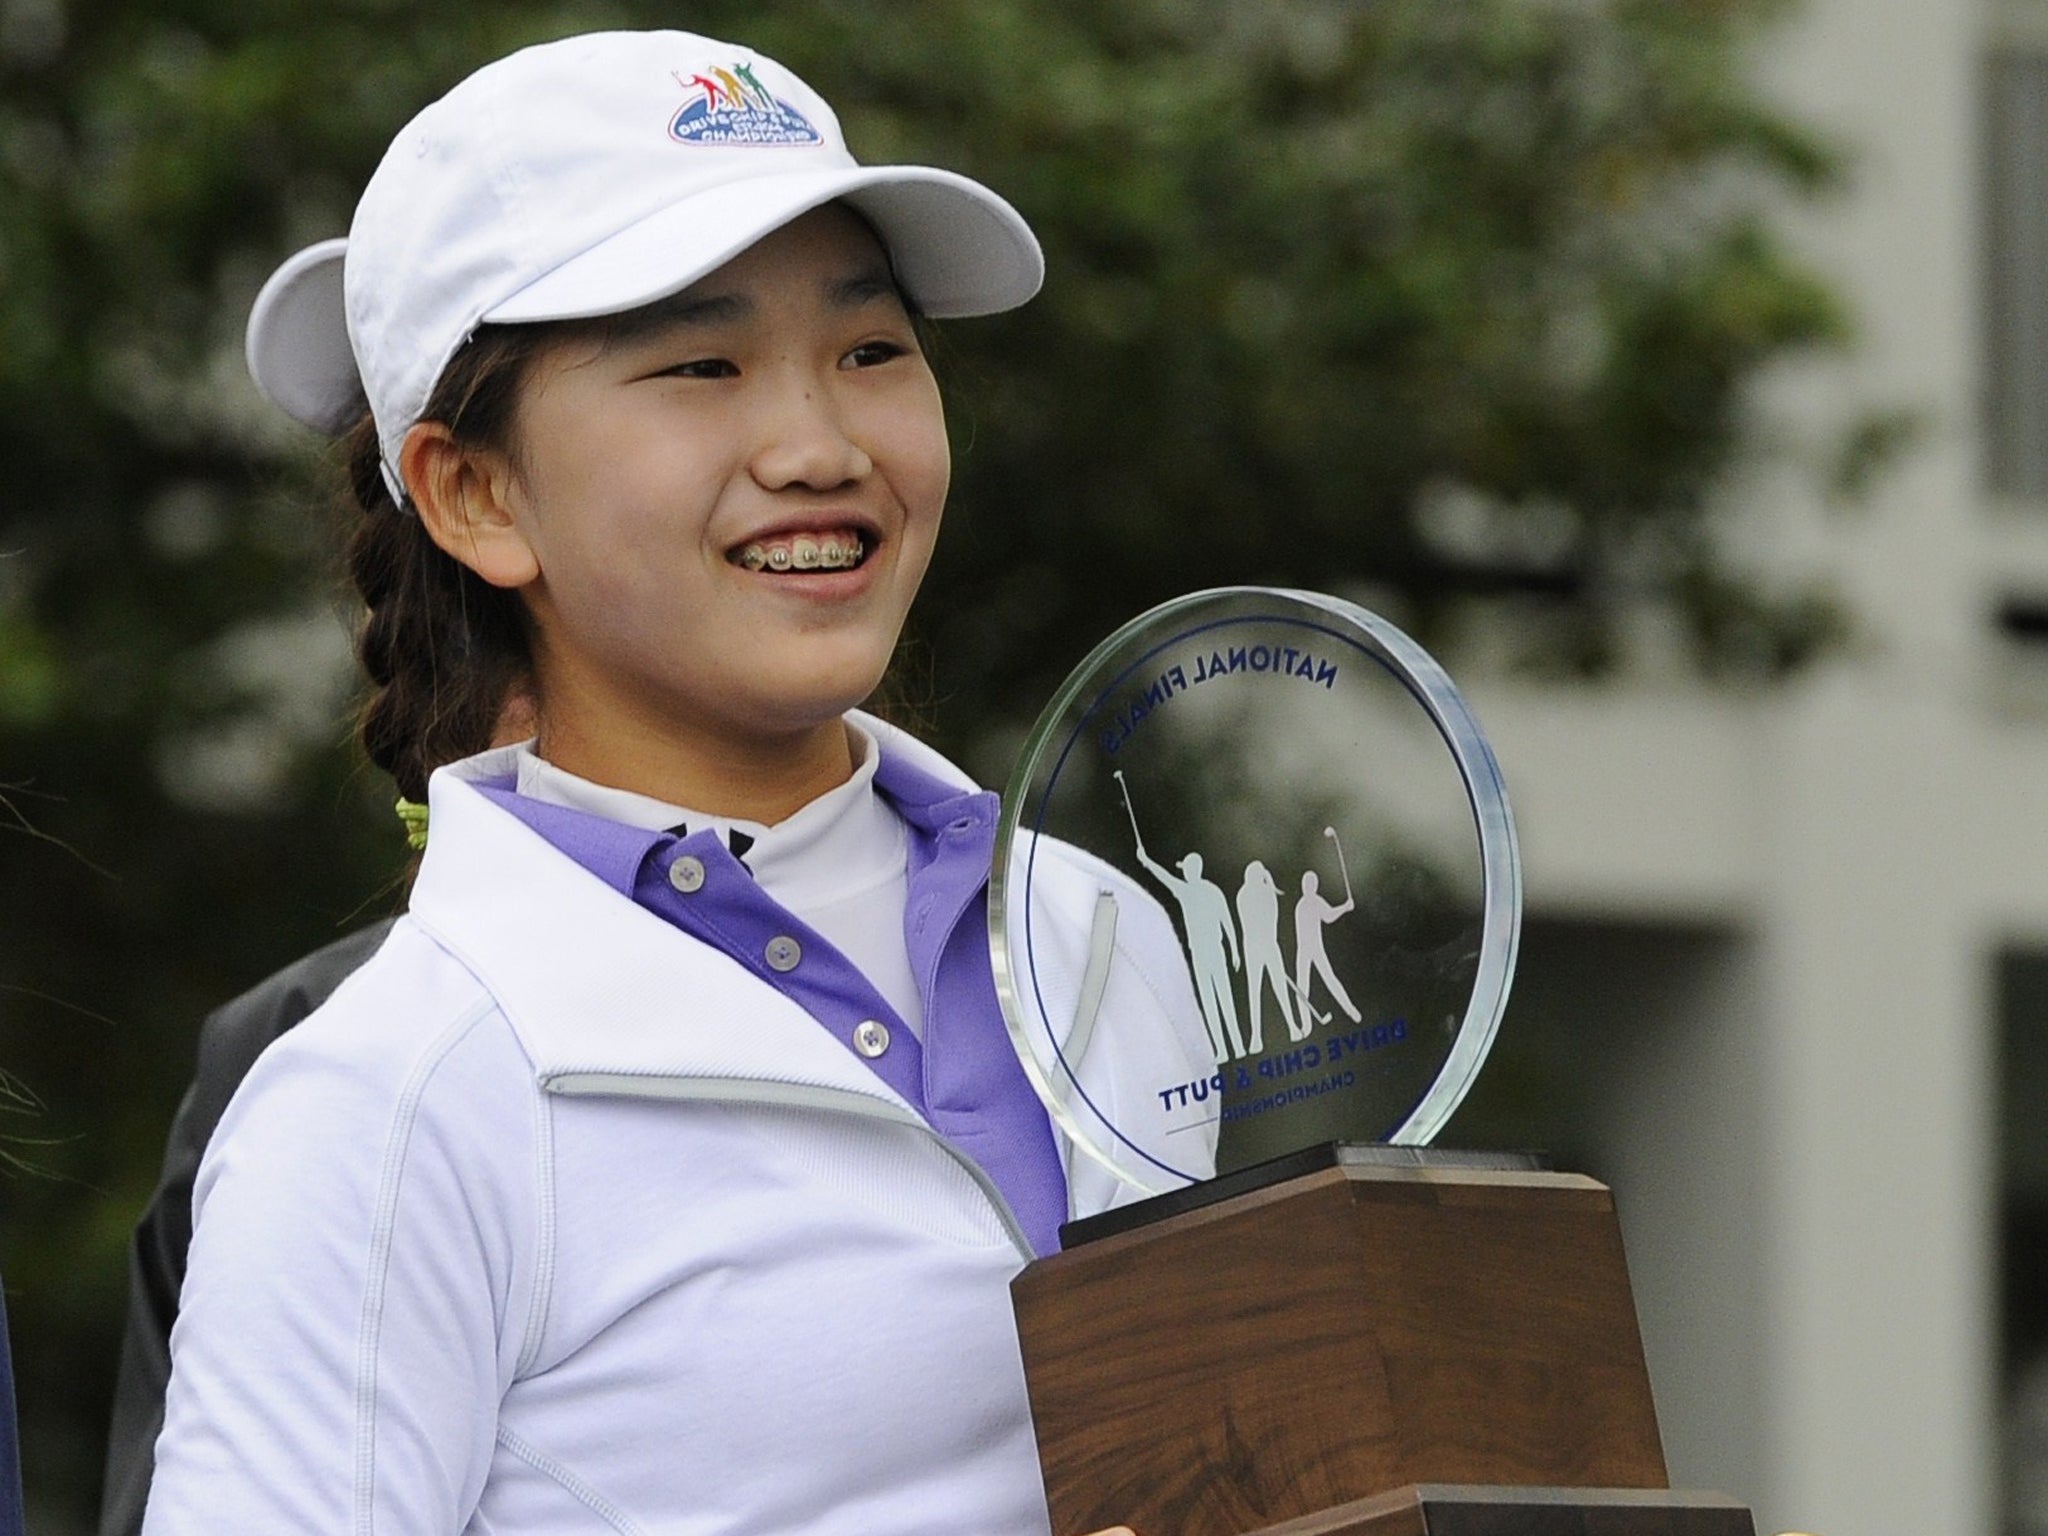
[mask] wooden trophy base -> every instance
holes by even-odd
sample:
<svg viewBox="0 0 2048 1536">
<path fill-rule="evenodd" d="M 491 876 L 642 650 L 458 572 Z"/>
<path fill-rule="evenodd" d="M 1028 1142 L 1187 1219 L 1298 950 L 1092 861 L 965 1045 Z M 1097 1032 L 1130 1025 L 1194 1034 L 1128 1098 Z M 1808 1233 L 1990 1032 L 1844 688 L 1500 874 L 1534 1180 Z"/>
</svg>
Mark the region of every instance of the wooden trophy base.
<svg viewBox="0 0 2048 1536">
<path fill-rule="evenodd" d="M 1611 1192 L 1585 1176 L 1524 1169 L 1349 1160 L 1340 1148 L 1337 1164 L 1084 1243 L 1030 1265 L 1012 1286 L 1054 1536 L 1128 1524 L 1143 1536 L 1752 1536 L 1748 1512 L 1724 1499 L 1670 1493 Z"/>
<path fill-rule="evenodd" d="M 1313 1515 L 1261 1528 L 1254 1536 L 1754 1536 L 1754 1524 L 1748 1509 L 1720 1495 L 1630 1490 L 1426 1485 L 1412 1486 Z"/>
</svg>

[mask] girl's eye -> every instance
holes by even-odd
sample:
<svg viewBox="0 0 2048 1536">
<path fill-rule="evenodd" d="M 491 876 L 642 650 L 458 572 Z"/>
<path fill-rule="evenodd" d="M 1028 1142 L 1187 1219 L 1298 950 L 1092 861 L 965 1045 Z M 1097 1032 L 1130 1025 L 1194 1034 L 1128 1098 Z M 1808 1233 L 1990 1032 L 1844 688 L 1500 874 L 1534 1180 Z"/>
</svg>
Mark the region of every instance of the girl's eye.
<svg viewBox="0 0 2048 1536">
<path fill-rule="evenodd" d="M 704 358 L 676 364 L 661 370 L 662 376 L 698 379 L 707 379 L 737 377 L 739 369 L 730 361 L 722 358 Z"/>
<path fill-rule="evenodd" d="M 895 341 L 876 340 L 861 344 L 848 353 L 842 366 L 853 368 L 865 368 L 877 366 L 909 354 L 909 348 Z"/>
</svg>

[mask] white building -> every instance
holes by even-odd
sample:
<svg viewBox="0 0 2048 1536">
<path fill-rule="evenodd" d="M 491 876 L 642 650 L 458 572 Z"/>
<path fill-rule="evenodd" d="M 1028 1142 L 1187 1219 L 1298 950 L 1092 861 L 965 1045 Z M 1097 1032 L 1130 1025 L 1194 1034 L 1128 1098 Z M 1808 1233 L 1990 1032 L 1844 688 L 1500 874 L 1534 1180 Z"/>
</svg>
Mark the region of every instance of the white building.
<svg viewBox="0 0 2048 1536">
<path fill-rule="evenodd" d="M 1665 679 L 1581 692 L 1472 681 L 1466 690 L 1496 743 L 1518 809 L 1531 901 L 1522 977 L 1502 1033 L 1561 1036 L 1588 1066 L 1588 1161 L 1618 1188 L 1674 1483 L 1731 1491 L 1756 1508 L 1759 1531 L 1888 1536 L 2048 1531 L 2048 1503 L 2004 1493 L 2013 1354 L 2048 1345 L 2048 1240 L 2048 1133 L 2048 227 L 2048 0 L 1809 0 L 1771 39 L 1763 75 L 1795 115 L 1852 148 L 1852 186 L 1843 198 L 1790 216 L 1796 244 L 1855 304 L 1861 339 L 1850 359 L 1772 381 L 1765 409 L 1776 421 L 1825 425 L 1875 405 L 1914 407 L 1925 433 L 1858 510 L 1822 508 L 1806 475 L 1759 474 L 1741 547 L 1766 570 L 1827 572 L 1862 623 L 1862 643 L 1774 694 L 1736 696 Z M 2000 1300 L 2008 1240 L 2019 1305 Z"/>
</svg>

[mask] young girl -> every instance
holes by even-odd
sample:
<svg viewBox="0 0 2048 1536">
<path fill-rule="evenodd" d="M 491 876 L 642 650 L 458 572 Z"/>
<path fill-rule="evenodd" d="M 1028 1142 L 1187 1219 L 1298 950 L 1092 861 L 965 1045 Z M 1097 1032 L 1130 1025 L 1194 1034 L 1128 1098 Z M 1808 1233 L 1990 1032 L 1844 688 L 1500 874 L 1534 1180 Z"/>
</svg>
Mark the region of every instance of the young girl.
<svg viewBox="0 0 2048 1536">
<path fill-rule="evenodd" d="M 1038 246 L 1014 209 L 971 181 L 934 169 L 857 167 L 826 104 L 787 71 L 742 48 L 679 33 L 589 35 L 513 55 L 467 80 L 402 131 L 364 193 L 349 236 L 295 256 L 257 300 L 250 363 L 265 392 L 298 418 L 353 437 L 369 754 L 432 816 L 409 914 L 327 1005 L 263 1056 L 228 1110 L 203 1164 L 147 1531 L 1032 1533 L 1046 1523 L 1006 1284 L 1067 1217 L 1108 1205 L 1116 1189 L 1056 1137 L 1007 1043 L 989 971 L 984 904 L 996 805 L 945 761 L 854 708 L 878 683 L 929 558 L 948 486 L 948 443 L 915 317 L 990 313 L 1025 301 L 1041 279 Z M 1058 853 L 1033 917 L 1085 953 L 1095 895 L 1114 874 Z M 1129 957 L 1103 1006 L 1148 1009 L 1147 970 L 1182 964 L 1171 948 Z M 509 702 L 533 710 L 535 741 L 483 752 Z"/>
</svg>

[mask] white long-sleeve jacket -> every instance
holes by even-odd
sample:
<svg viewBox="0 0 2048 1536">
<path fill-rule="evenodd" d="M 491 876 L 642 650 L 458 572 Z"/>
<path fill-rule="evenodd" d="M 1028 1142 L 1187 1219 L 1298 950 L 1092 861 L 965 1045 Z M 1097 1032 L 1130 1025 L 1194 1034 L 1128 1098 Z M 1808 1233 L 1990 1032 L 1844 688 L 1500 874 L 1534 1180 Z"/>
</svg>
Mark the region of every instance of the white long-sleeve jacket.
<svg viewBox="0 0 2048 1536">
<path fill-rule="evenodd" d="M 406 917 L 377 956 L 253 1069 L 211 1144 L 195 1192 L 195 1233 L 173 1346 L 174 1372 L 145 1529 L 149 1536 L 292 1531 L 374 1536 L 608 1532 L 932 1536 L 1042 1532 L 1046 1519 L 1006 1287 L 1030 1254 L 998 1192 L 909 1106 L 782 993 L 604 885 L 469 786 L 504 767 L 491 753 L 435 776 L 431 842 Z M 1125 912 L 1100 1016 L 1196 1015 L 1179 947 L 1165 913 L 1112 870 L 1066 849 L 1039 863 L 1034 912 L 1048 943 L 1085 956 L 1099 893 L 1110 889 Z M 1157 1042 L 1090 1073 L 1094 1093 L 1137 1110 L 1167 1081 L 1212 1067 L 1176 1054 L 1173 1030 L 1118 1027 L 1115 1039 Z M 1114 1179 L 1066 1147 L 1072 1213 L 1097 1211 L 1123 1197 Z M 934 753 L 884 726 L 882 748 L 964 784 Z"/>
</svg>

